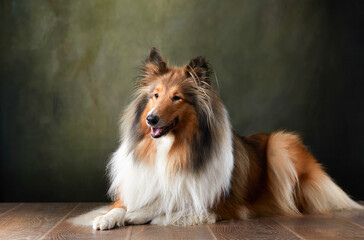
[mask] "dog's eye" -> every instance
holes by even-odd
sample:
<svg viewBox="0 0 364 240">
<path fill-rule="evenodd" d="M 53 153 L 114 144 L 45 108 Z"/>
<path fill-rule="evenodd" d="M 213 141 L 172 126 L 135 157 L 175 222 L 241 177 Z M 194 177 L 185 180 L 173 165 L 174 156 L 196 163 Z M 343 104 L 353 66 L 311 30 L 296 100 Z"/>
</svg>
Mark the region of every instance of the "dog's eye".
<svg viewBox="0 0 364 240">
<path fill-rule="evenodd" d="M 177 101 L 181 99 L 182 98 L 176 95 L 174 97 L 173 95 L 172 101 Z"/>
<path fill-rule="evenodd" d="M 160 96 L 158 95 L 160 94 L 156 93 L 154 94 L 155 98 L 158 98 Z"/>
</svg>

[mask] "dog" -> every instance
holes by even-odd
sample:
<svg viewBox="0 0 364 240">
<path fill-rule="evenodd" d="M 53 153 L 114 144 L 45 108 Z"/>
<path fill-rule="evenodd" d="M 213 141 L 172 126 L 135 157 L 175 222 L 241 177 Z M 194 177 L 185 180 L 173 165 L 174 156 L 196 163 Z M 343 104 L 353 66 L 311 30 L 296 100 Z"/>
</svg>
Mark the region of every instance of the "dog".
<svg viewBox="0 0 364 240">
<path fill-rule="evenodd" d="M 270 216 L 274 215 L 297 216 L 308 213 L 322 213 L 342 209 L 359 209 L 363 208 L 351 199 L 324 171 L 322 167 L 302 143 L 298 135 L 288 132 L 260 133 L 242 137 L 232 130 L 227 111 L 211 83 L 212 69 L 203 57 L 195 57 L 184 67 L 169 67 L 156 48 L 152 48 L 143 65 L 141 78 L 136 85 L 135 98 L 124 112 L 121 125 L 121 144 L 112 156 L 107 168 L 110 179 L 109 194 L 114 202 L 108 210 L 93 220 L 93 229 L 104 230 L 127 224 L 190 225 L 213 223 L 221 219 L 245 219 L 252 216 Z"/>
</svg>

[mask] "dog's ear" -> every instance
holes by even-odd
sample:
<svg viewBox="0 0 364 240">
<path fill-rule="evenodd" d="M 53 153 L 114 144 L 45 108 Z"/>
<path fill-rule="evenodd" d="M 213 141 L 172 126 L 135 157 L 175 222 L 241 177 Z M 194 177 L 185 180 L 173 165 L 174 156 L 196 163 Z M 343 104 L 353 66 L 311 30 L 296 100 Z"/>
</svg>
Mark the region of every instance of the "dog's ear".
<svg viewBox="0 0 364 240">
<path fill-rule="evenodd" d="M 167 64 L 163 58 L 161 56 L 158 50 L 154 47 L 152 47 L 145 61 L 143 70 L 144 70 L 145 75 L 157 75 L 162 74 L 168 72 L 168 68 Z"/>
<path fill-rule="evenodd" d="M 198 81 L 200 82 L 204 82 L 210 85 L 210 78 L 211 70 L 208 63 L 206 61 L 204 57 L 200 56 L 197 57 L 192 59 L 191 59 L 189 64 L 186 67 L 186 73 L 188 77 L 190 77 L 194 78 Z"/>
</svg>

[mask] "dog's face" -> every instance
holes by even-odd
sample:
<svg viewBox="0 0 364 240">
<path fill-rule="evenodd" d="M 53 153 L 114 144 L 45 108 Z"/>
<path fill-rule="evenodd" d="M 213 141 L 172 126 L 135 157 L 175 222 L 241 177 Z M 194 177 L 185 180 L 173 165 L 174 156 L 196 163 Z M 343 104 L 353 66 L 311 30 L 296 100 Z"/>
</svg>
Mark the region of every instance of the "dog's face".
<svg viewBox="0 0 364 240">
<path fill-rule="evenodd" d="M 175 83 L 184 81 L 184 76 L 175 76 L 178 71 L 174 69 L 172 72 L 165 75 L 161 79 L 155 86 L 151 94 L 147 109 L 149 109 L 146 119 L 146 123 L 151 129 L 151 137 L 157 138 L 167 134 L 170 130 L 176 130 L 183 125 L 186 125 L 186 121 L 192 121 L 196 114 L 191 104 L 189 103 L 180 86 Z"/>
<path fill-rule="evenodd" d="M 203 72 L 203 63 L 207 66 L 202 57 L 191 60 L 190 64 L 185 67 L 177 68 L 168 68 L 166 63 L 155 49 L 152 49 L 146 61 L 144 69 L 144 78 L 141 83 L 143 89 L 148 95 L 148 101 L 141 117 L 144 124 L 148 127 L 153 138 L 159 138 L 171 132 L 177 134 L 182 131 L 186 133 L 195 131 L 199 124 L 195 104 L 197 100 L 196 97 L 200 94 L 198 90 L 201 79 L 206 76 L 201 75 Z M 203 84 L 210 84 L 205 82 Z"/>
</svg>

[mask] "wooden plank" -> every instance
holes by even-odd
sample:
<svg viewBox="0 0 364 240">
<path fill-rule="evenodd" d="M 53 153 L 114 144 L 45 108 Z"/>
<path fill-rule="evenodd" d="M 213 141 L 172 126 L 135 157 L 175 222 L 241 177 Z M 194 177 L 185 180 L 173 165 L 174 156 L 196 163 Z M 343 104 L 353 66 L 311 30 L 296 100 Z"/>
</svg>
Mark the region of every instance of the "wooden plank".
<svg viewBox="0 0 364 240">
<path fill-rule="evenodd" d="M 18 238 L 34 239 L 40 237 L 55 225 L 61 219 L 70 211 L 76 206 L 76 203 L 24 203 L 19 207 L 1 216 L 0 221 L 0 239 L 20 239 Z"/>
<path fill-rule="evenodd" d="M 12 211 L 13 210 L 20 205 L 22 204 L 20 203 L 0 203 L 0 217 L 4 214 L 8 212 L 8 211 Z"/>
<path fill-rule="evenodd" d="M 82 226 L 78 226 L 74 225 L 67 220 L 70 218 L 75 217 L 90 211 L 96 208 L 110 204 L 108 203 L 81 203 L 77 208 L 68 215 L 66 219 L 62 220 L 57 226 L 44 236 L 43 235 L 42 239 L 75 239 L 79 238 L 90 239 L 129 239 L 130 237 L 132 226 L 118 228 L 110 230 L 104 231 L 99 231 L 95 230 L 91 227 Z"/>
<path fill-rule="evenodd" d="M 0 203 L 0 239 L 17 239 L 21 238 L 34 239 L 73 239 L 77 238 L 92 239 L 98 238 L 105 239 L 212 239 L 318 239 L 364 239 L 364 210 L 334 212 L 330 215 L 324 216 L 316 216 L 312 215 L 299 218 L 278 217 L 272 218 L 260 218 L 242 221 L 223 221 L 215 224 L 186 227 L 179 227 L 173 226 L 163 227 L 152 225 L 147 225 L 129 226 L 106 231 L 96 231 L 89 227 L 82 227 L 73 225 L 67 221 L 68 218 L 77 216 L 107 203 L 16 203 Z"/>
<path fill-rule="evenodd" d="M 333 212 L 332 215 L 344 219 L 353 223 L 361 227 L 364 227 L 364 210 L 351 210 L 349 211 L 341 211 Z"/>
<path fill-rule="evenodd" d="M 206 239 L 214 239 L 214 237 L 209 230 L 206 225 L 190 226 L 186 227 L 178 226 L 165 226 L 167 227 L 153 225 L 147 224 L 149 225 L 137 225 L 133 226 L 132 234 L 130 239 L 151 239 L 149 240 L 158 239 L 156 240 L 165 239 L 197 239 L 201 240 Z"/>
<path fill-rule="evenodd" d="M 229 221 L 222 221 L 215 224 L 209 225 L 211 230 L 217 239 L 300 239 L 300 238 L 277 223 L 270 218 L 256 218 L 256 219 Z"/>
<path fill-rule="evenodd" d="M 313 216 L 311 215 L 298 218 L 280 217 L 275 218 L 276 221 L 285 226 L 293 232 L 304 238 L 309 239 L 336 239 L 340 240 L 345 239 L 345 240 L 354 239 L 364 239 L 364 232 L 362 228 L 353 224 L 349 222 L 332 216 Z"/>
</svg>

